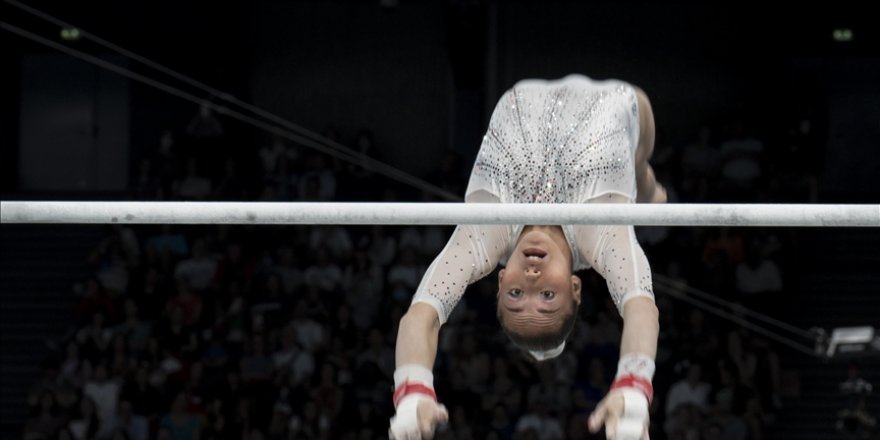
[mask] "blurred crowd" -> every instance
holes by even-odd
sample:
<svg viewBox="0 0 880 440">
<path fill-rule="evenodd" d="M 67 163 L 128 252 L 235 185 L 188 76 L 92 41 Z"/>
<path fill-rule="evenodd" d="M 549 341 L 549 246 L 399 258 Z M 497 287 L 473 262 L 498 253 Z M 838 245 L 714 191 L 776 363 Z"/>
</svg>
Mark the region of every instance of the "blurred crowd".
<svg viewBox="0 0 880 440">
<path fill-rule="evenodd" d="M 173 226 L 129 227 L 113 225 L 87 258 L 91 269 L 75 287 L 75 318 L 44 364 L 27 402 L 32 412 L 24 428 L 25 439 L 248 439 L 374 439 L 387 437 L 397 326 L 423 273 L 452 231 L 448 227 L 224 226 Z M 579 321 L 563 356 L 548 362 L 532 363 L 508 343 L 496 324 L 493 275 L 472 286 L 443 329 L 435 371 L 436 393 L 450 411 L 450 421 L 436 436 L 441 439 L 562 439 L 605 438 L 587 433 L 586 417 L 607 391 L 615 373 L 622 322 L 600 276 L 583 273 L 585 298 Z M 756 334 L 658 293 L 661 325 L 651 429 L 655 439 L 760 440 L 783 404 L 782 365 L 774 346 Z M 431 201 L 433 197 L 401 187 L 360 166 L 333 160 L 272 136 L 257 150 L 234 149 L 221 120 L 204 107 L 183 130 L 168 130 L 133 170 L 130 197 L 141 200 L 384 201 L 409 200 Z M 743 121 L 734 119 L 695 130 L 693 143 L 658 146 L 653 162 L 673 201 L 808 201 L 816 199 L 818 142 L 808 119 L 797 121 L 784 133 L 757 133 Z M 679 286 L 694 286 L 736 303 L 771 314 L 786 294 L 786 268 L 791 252 L 790 237 L 728 228 L 640 228 L 637 233 L 654 269 Z M 470 164 L 449 152 L 425 178 L 433 184 L 463 195 Z M 366 129 L 343 134 L 329 129 L 323 135 L 368 157 L 382 159 L 373 134 Z M 802 156 L 804 167 L 778 157 Z"/>
</svg>

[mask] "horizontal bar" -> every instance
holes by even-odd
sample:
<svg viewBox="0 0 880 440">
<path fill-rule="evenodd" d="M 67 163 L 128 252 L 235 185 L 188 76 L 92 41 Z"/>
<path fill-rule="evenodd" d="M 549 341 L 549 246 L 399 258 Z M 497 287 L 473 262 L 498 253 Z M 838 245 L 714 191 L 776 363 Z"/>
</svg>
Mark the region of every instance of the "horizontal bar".
<svg viewBox="0 0 880 440">
<path fill-rule="evenodd" d="M 510 204 L 448 203 L 334 203 L 228 202 L 116 202 L 0 201 L 0 223 L 97 224 L 245 224 L 256 225 L 309 224 L 366 225 L 541 224 L 618 224 L 652 226 L 755 226 L 880 227 L 880 205 L 763 204 Z"/>
</svg>

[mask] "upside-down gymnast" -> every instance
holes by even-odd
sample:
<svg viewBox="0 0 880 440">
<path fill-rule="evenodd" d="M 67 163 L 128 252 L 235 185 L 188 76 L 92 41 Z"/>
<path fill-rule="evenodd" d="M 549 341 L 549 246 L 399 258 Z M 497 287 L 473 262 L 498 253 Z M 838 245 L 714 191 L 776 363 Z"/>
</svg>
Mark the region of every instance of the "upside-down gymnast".
<svg viewBox="0 0 880 440">
<path fill-rule="evenodd" d="M 652 382 L 658 333 L 658 312 L 653 299 L 651 269 L 630 225 L 458 225 L 447 244 L 427 270 L 400 325 L 397 339 L 394 402 L 397 414 L 390 421 L 390 437 L 397 440 L 433 437 L 436 425 L 447 422 L 448 414 L 433 390 L 433 370 L 440 329 L 468 286 L 493 271 L 498 264 L 505 265 L 498 275 L 497 316 L 510 341 L 538 362 L 559 356 L 574 325 L 581 300 L 581 280 L 572 272 L 590 267 L 603 276 L 624 322 L 617 375 L 609 391 L 588 419 L 589 429 L 596 433 L 604 424 L 607 439 L 647 439 L 648 406 L 653 394 Z M 666 193 L 648 162 L 654 143 L 654 120 L 649 100 L 640 89 L 618 80 L 596 81 L 576 74 L 557 81 L 527 80 L 519 82 L 499 99 L 470 176 L 465 201 L 472 203 L 611 203 L 666 202 Z"/>
</svg>

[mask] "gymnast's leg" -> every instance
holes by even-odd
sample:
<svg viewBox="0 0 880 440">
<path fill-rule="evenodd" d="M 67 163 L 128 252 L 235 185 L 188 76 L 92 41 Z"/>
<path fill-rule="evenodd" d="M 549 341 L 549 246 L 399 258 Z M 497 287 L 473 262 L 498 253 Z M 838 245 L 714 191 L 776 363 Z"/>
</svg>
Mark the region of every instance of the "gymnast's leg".
<svg viewBox="0 0 880 440">
<path fill-rule="evenodd" d="M 655 134 L 655 127 L 653 113 L 650 102 L 646 94 L 640 89 L 636 88 L 636 92 L 640 119 L 640 135 L 635 156 L 635 169 L 637 185 L 637 203 L 665 203 L 667 199 L 666 189 L 656 179 L 653 169 L 649 163 L 654 148 Z"/>
</svg>

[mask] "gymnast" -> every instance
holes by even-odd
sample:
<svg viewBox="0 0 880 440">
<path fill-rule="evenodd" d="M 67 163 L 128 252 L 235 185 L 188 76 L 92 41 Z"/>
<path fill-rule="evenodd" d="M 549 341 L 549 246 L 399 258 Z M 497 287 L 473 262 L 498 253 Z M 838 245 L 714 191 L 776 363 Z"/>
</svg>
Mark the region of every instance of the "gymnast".
<svg viewBox="0 0 880 440">
<path fill-rule="evenodd" d="M 449 414 L 434 392 L 432 368 L 436 357 L 439 331 L 468 286 L 492 272 L 499 263 L 505 267 L 498 272 L 497 314 L 500 325 L 513 344 L 536 361 L 546 361 L 560 355 L 577 318 L 581 295 L 581 280 L 572 272 L 590 267 L 603 276 L 624 322 L 617 375 L 609 391 L 590 416 L 589 429 L 595 433 L 604 426 L 607 439 L 632 440 L 646 439 L 658 329 L 658 313 L 653 296 L 650 266 L 630 225 L 458 225 L 447 244 L 427 270 L 399 327 L 396 344 L 393 400 L 397 411 L 390 423 L 389 436 L 395 440 L 432 438 L 436 426 L 446 422 Z M 605 203 L 666 202 L 666 192 L 648 163 L 654 144 L 654 121 L 649 99 L 640 89 L 618 80 L 597 81 L 577 74 L 558 80 L 523 80 L 505 93 L 497 103 L 470 176 L 465 201 L 471 203 Z"/>
</svg>

